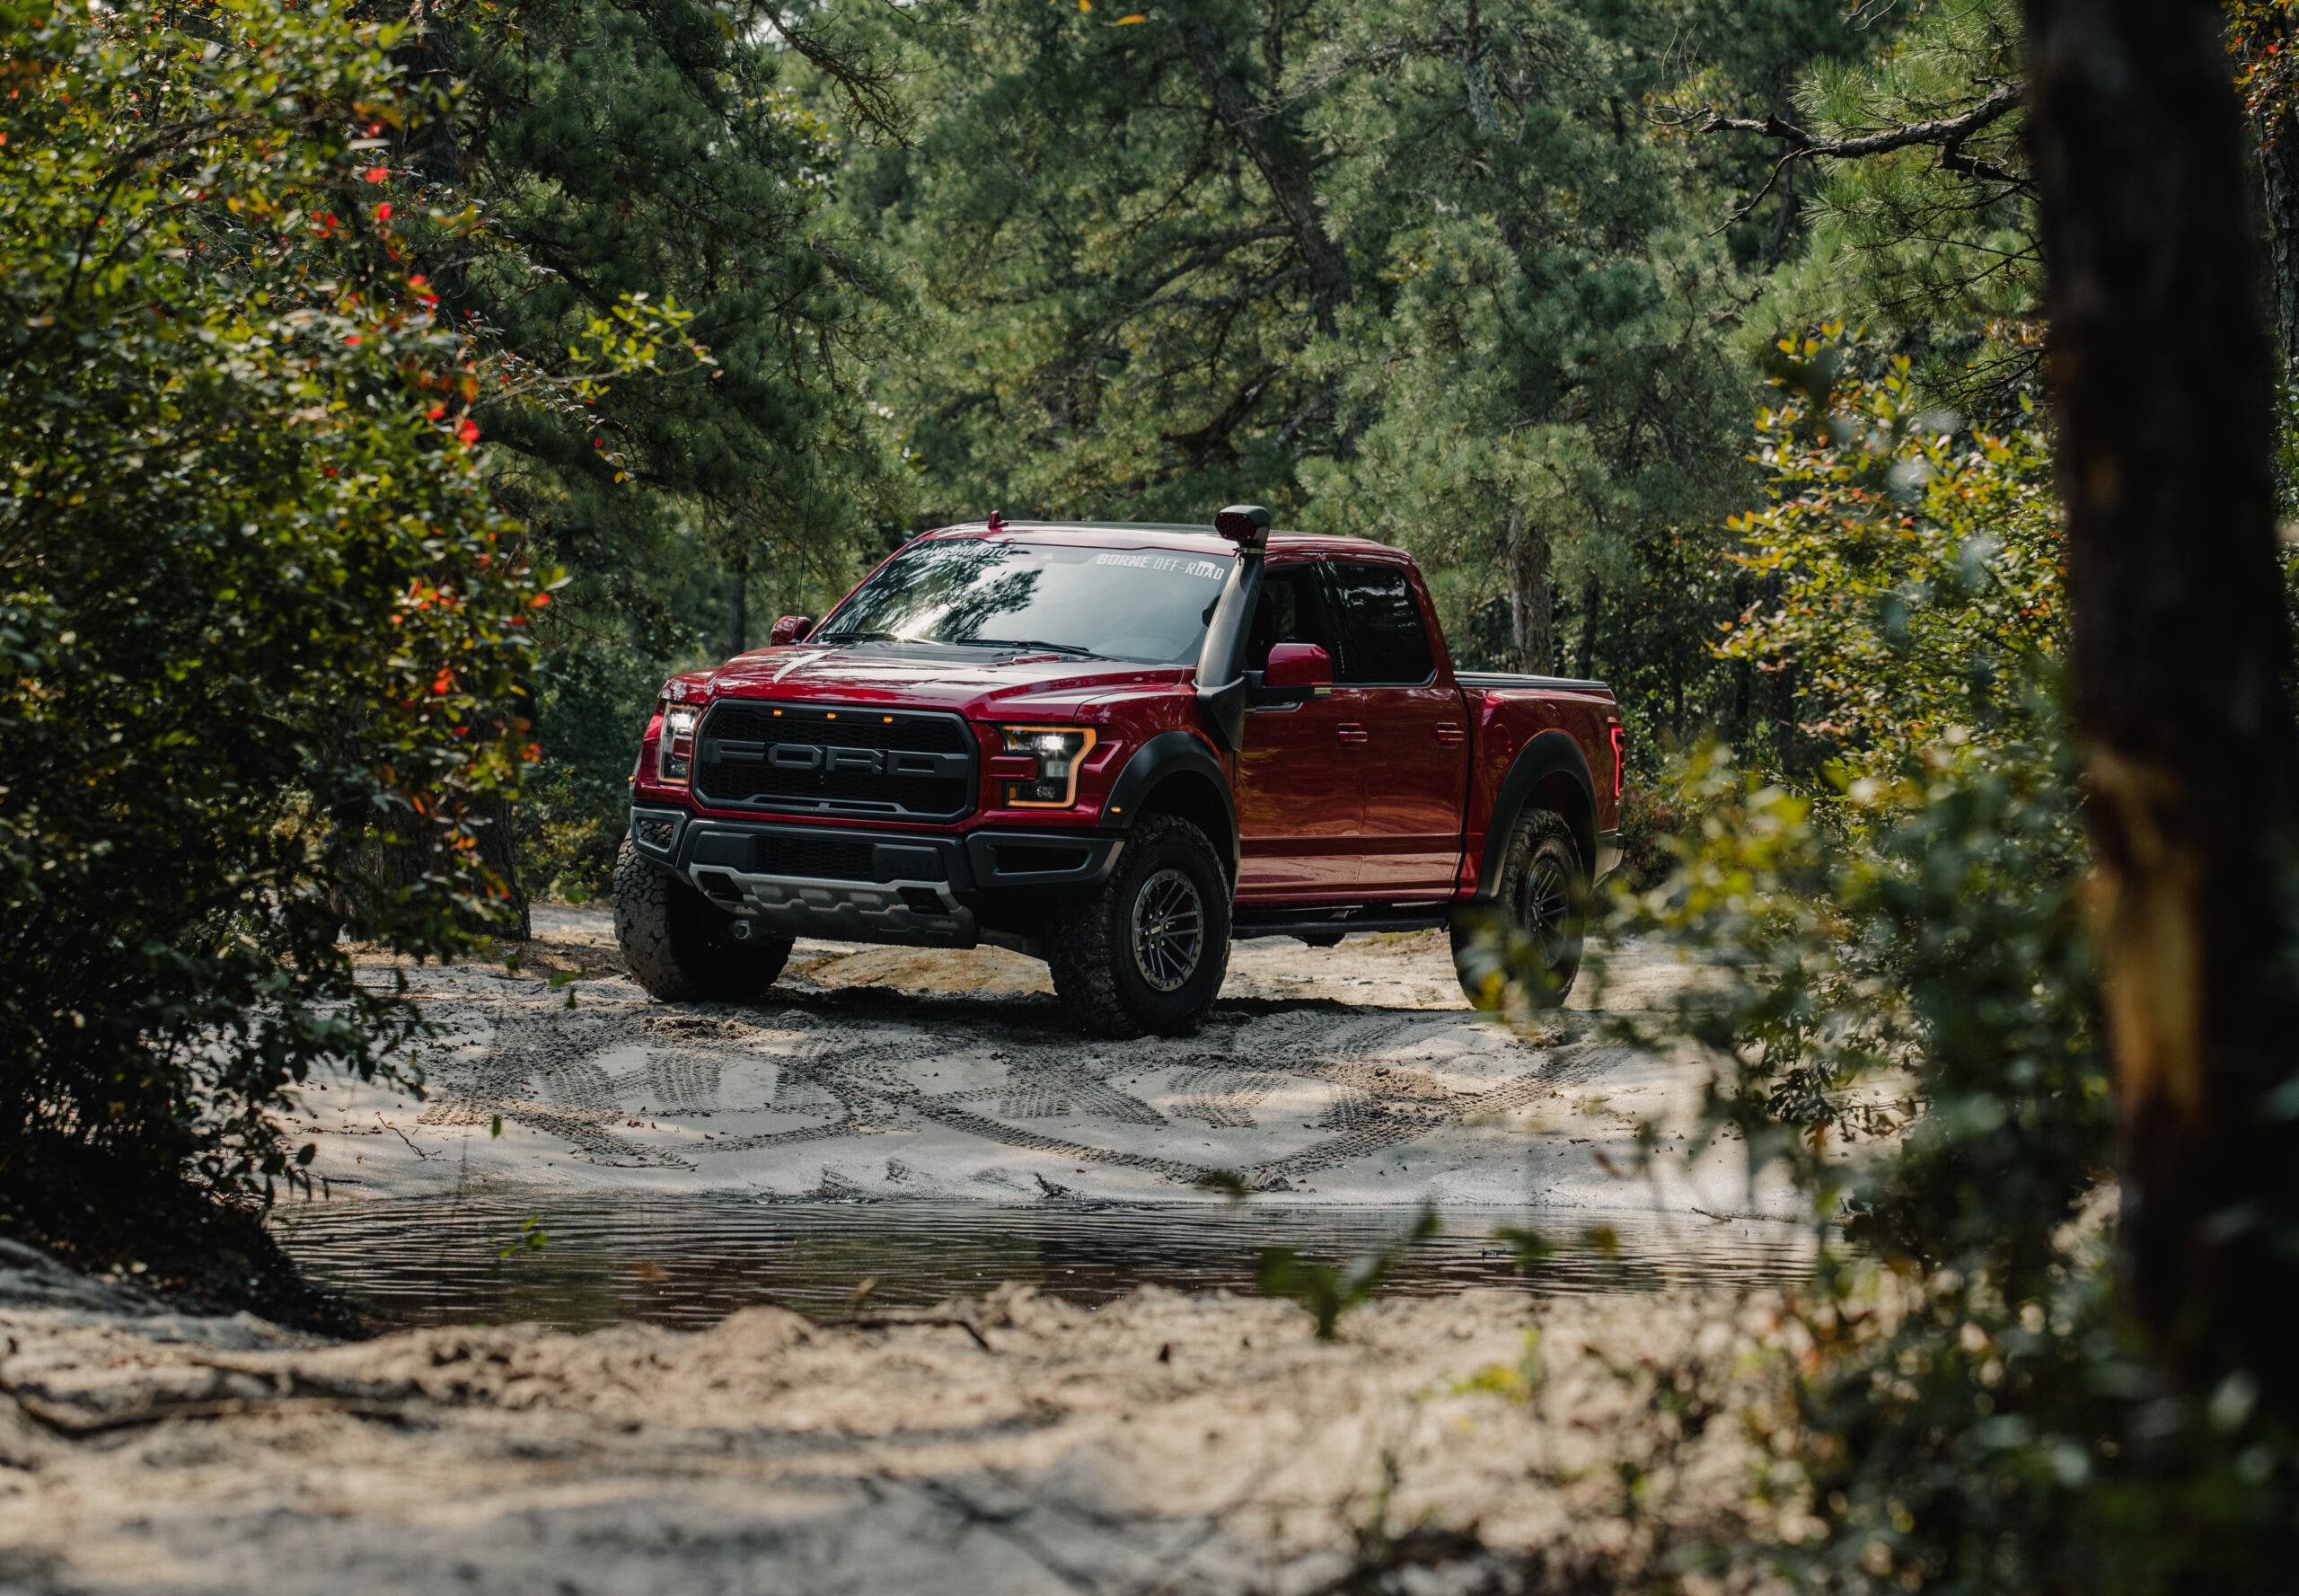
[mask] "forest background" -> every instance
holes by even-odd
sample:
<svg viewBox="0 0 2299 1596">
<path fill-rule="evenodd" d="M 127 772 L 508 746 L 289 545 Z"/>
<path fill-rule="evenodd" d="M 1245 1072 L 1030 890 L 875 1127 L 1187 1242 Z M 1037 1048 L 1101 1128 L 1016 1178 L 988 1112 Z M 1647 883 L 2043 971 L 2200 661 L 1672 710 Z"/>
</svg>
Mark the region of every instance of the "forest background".
<svg viewBox="0 0 2299 1596">
<path fill-rule="evenodd" d="M 1625 707 L 1635 760 L 1633 870 L 1605 913 L 1704 949 L 1731 985 L 1675 1029 L 1714 1051 L 1711 1128 L 1789 1168 L 1841 1239 L 1781 1341 L 1799 1353 L 1766 1449 L 1810 1532 L 1751 1554 L 1822 1589 L 2279 1589 L 2299 1536 L 2299 1392 L 2277 1339 L 2299 1247 L 2293 797 L 2288 515 L 2299 500 L 2299 161 L 2288 4 L 2030 0 L 938 0 L 935 1 L 422 0 L 413 8 L 3 0 L 0 648 L 0 1225 L 93 1262 L 181 1215 L 172 1169 L 209 1197 L 297 1178 L 274 1112 L 314 1069 L 401 1070 L 413 1005 L 354 980 L 342 932 L 428 957 L 509 930 L 529 898 L 596 895 L 621 833 L 631 747 L 665 675 L 758 643 L 772 612 L 818 613 L 875 559 L 923 527 L 986 515 L 1196 521 L 1242 498 L 1292 525 L 1401 543 L 1429 570 L 1459 663 L 1604 676 Z M 2123 252 L 2193 298 L 2108 331 L 2042 246 L 2083 164 L 2029 97 L 2058 60 L 2149 89 L 2090 132 L 2133 172 Z M 2118 413 L 2157 426 L 2156 481 L 2213 510 L 2098 537 Z M 2165 745 L 2211 755 L 2147 766 L 2117 716 L 2186 682 Z M 2157 1015 L 2193 1018 L 2194 1047 L 2150 1077 L 2132 1042 Z M 1735 1549 L 1684 1545 L 1615 1581 L 1658 1587 Z M 2153 921 L 2085 913 L 2154 872 Z M 2136 590 L 2186 630 L 2153 636 L 2108 600 Z M 2093 356 L 2082 385 L 2045 369 L 2052 339 Z M 2215 831 L 2118 831 L 2150 805 Z"/>
<path fill-rule="evenodd" d="M 1891 717 L 1794 650 L 1793 559 L 1733 520 L 1766 504 L 1764 422 L 1779 379 L 1827 384 L 1847 357 L 1954 453 L 1985 429 L 2022 454 L 2013 481 L 2048 479 L 2030 408 L 2039 392 L 2040 273 L 2019 143 L 2015 8 L 1969 0 L 1846 6 L 1822 0 L 1133 6 L 992 0 L 947 6 L 839 5 L 721 27 L 706 10 L 526 7 L 499 41 L 468 34 L 455 66 L 471 76 L 454 161 L 534 255 L 535 274 L 485 285 L 480 313 L 541 359 L 625 291 L 675 295 L 717 367 L 619 387 L 575 427 L 507 416 L 493 426 L 498 489 L 574 580 L 537 636 L 542 764 L 522 822 L 524 882 L 571 895 L 601 889 L 618 833 L 630 735 L 665 673 L 757 644 L 772 613 L 819 613 L 868 562 L 920 528 L 988 514 L 1194 522 L 1238 498 L 1270 503 L 1282 525 L 1396 542 L 1424 563 L 1460 664 L 1605 677 L 1623 699 L 1643 763 L 1712 732 L 1803 776 Z M 1992 651 L 1969 662 L 1972 692 L 1991 692 Z M 1829 153 L 1831 137 L 1883 145 L 1859 158 Z M 1827 326 L 1825 351 L 1781 352 Z"/>
</svg>

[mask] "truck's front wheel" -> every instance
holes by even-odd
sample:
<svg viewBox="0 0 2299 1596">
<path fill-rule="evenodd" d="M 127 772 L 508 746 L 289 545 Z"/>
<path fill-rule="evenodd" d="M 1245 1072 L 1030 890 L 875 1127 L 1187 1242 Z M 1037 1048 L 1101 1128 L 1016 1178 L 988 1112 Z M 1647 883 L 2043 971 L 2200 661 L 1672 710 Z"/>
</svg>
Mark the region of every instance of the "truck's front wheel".
<svg viewBox="0 0 2299 1596">
<path fill-rule="evenodd" d="M 632 977 L 653 997 L 666 1001 L 745 1000 L 762 996 L 783 970 L 794 943 L 788 936 L 754 935 L 744 940 L 735 934 L 736 920 L 691 885 L 645 858 L 627 838 L 619 848 L 614 877 L 614 922 L 618 942 Z"/>
<path fill-rule="evenodd" d="M 1590 890 L 1587 869 L 1569 826 L 1561 816 L 1545 809 L 1528 809 L 1509 833 L 1494 899 L 1470 905 L 1455 913 L 1451 936 L 1457 972 L 1466 994 L 1479 1008 L 1507 1008 L 1513 989 L 1533 1008 L 1561 1006 L 1573 983 L 1581 963 Z"/>
<path fill-rule="evenodd" d="M 1154 816 L 1141 821 L 1127 842 L 1109 880 L 1056 920 L 1048 940 L 1048 960 L 1058 998 L 1073 1023 L 1094 1035 L 1186 1034 L 1195 1028 L 1216 998 L 1225 975 L 1230 930 L 1229 883 L 1220 857 L 1197 826 L 1172 816 Z"/>
</svg>

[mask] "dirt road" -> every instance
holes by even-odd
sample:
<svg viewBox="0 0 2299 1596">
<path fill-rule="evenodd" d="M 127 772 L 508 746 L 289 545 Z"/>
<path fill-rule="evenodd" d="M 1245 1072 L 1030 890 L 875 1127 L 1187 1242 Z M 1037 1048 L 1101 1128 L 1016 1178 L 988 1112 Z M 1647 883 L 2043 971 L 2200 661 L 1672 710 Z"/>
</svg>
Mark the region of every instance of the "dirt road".
<svg viewBox="0 0 2299 1596">
<path fill-rule="evenodd" d="M 1527 1036 L 1475 1016 L 1459 995 L 1441 935 L 1366 937 L 1325 951 L 1282 940 L 1241 944 L 1213 1018 L 1197 1036 L 1114 1044 L 1083 1040 L 1062 1027 L 1035 962 L 988 948 L 964 953 L 802 944 L 782 982 L 759 1004 L 671 1006 L 651 1001 L 621 974 L 604 912 L 555 908 L 538 914 L 539 939 L 518 974 L 478 964 L 413 972 L 413 986 L 443 1032 L 424 1055 L 430 1087 L 424 1100 L 338 1083 L 307 1092 L 299 1125 L 320 1147 L 314 1168 L 330 1194 L 405 1196 L 495 1189 L 746 1193 L 767 1198 L 866 1196 L 999 1203 L 1222 1201 L 1207 1178 L 1223 1173 L 1293 1204 L 1408 1204 L 1772 1214 L 1789 1211 L 1780 1193 L 1750 1189 L 1731 1149 L 1636 1176 L 1635 1127 L 1649 1117 L 1671 1125 L 1667 1149 L 1690 1120 L 1704 1068 L 1605 1041 L 1587 1008 L 1568 1008 Z M 1661 1005 L 1688 977 L 1668 953 L 1636 946 L 1614 950 L 1603 992 L 1616 1012 Z"/>
<path fill-rule="evenodd" d="M 1642 1583 L 1696 1539 L 1736 1539 L 1760 1527 L 1746 1490 L 1756 1459 L 1737 1414 L 1777 1396 L 1771 1300 L 1713 1288 L 1597 1298 L 1481 1290 L 1364 1305 L 1325 1344 L 1293 1302 L 1148 1288 L 1089 1309 L 1009 1286 L 930 1307 L 849 1306 L 816 1323 L 779 1307 L 749 1307 L 690 1332 L 630 1322 L 577 1336 L 524 1325 L 449 1326 L 329 1345 L 247 1318 L 191 1318 L 0 1242 L 0 1592 L 615 1596 L 670 1590 L 806 1596 L 936 1590 L 955 1596 L 1207 1596 L 1609 1588 Z M 1241 949 L 1214 1020 L 1195 1038 L 1089 1045 L 1061 1029 L 1035 966 L 1010 956 L 806 948 L 763 1003 L 674 1008 L 648 1001 L 620 972 L 603 914 L 551 911 L 520 973 L 477 965 L 411 973 L 439 1028 L 425 1098 L 315 1084 L 301 1114 L 331 1212 L 427 1210 L 431 1197 L 565 1194 L 624 1209 L 628 1193 L 876 1199 L 838 1210 L 909 1216 L 1093 1203 L 1220 1204 L 1200 1181 L 1225 1170 L 1285 1206 L 1409 1204 L 1724 1212 L 1787 1204 L 1748 1189 L 1731 1150 L 1632 1176 L 1637 1124 L 1689 1120 L 1702 1068 L 1604 1042 L 1586 1008 L 1513 1035 L 1467 1010 L 1438 938 L 1377 938 L 1324 953 L 1271 943 Z M 1659 1006 L 1688 978 L 1662 954 L 1633 947 L 1616 957 L 1608 1002 Z"/>
<path fill-rule="evenodd" d="M 1691 1539 L 1739 1539 L 1758 1522 L 1748 1492 L 1756 1455 L 1737 1413 L 1769 1394 L 1780 1361 L 1751 1354 L 1773 1312 L 1761 1297 L 1535 1301 L 1497 1291 L 1362 1308 L 1326 1344 L 1290 1303 L 1145 1292 L 1095 1312 L 1008 1291 L 903 1323 L 818 1326 L 779 1309 L 750 1309 L 699 1335 L 630 1325 L 576 1337 L 523 1326 L 414 1331 L 340 1346 L 312 1342 L 249 1318 L 189 1318 L 0 1241 L 0 1590 L 31 1596 L 339 1595 L 645 1596 L 668 1592 L 754 1596 L 1211 1596 L 1642 1588 Z"/>
</svg>

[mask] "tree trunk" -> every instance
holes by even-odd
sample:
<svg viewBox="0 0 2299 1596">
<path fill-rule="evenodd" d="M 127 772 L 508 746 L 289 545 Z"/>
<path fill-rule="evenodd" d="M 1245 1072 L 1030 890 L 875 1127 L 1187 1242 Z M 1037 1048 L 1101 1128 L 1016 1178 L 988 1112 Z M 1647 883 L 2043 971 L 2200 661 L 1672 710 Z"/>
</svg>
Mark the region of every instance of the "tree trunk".
<svg viewBox="0 0 2299 1596">
<path fill-rule="evenodd" d="M 1762 260 L 1762 269 L 1768 273 L 1777 266 L 1784 255 L 1801 206 L 1797 184 L 1799 172 L 1793 164 L 1781 171 L 1778 206 L 1774 228 Z"/>
<path fill-rule="evenodd" d="M 2269 305 L 2274 322 L 2278 367 L 2286 375 L 2299 364 L 2299 114 L 2285 114 L 2260 154 L 2263 222 L 2266 228 L 2271 292 Z"/>
<path fill-rule="evenodd" d="M 2299 1257 L 2284 1249 L 2299 1181 L 2299 1122 L 2263 1100 L 2290 1076 L 2299 1009 L 2286 957 L 2294 928 L 2287 891 L 2299 746 L 2283 683 L 2289 647 L 2272 519 L 2270 351 L 2258 316 L 2244 168 L 2215 0 L 2029 0 L 2030 139 L 2039 189 L 2071 595 L 2076 714 L 2088 772 L 2105 1014 L 2118 1094 L 2123 1255 L 2135 1304 L 2192 1379 L 2248 1366 L 2288 1414 L 2295 1388 L 2279 1303 L 2299 1288 Z"/>
<path fill-rule="evenodd" d="M 2265 231 L 2269 313 L 2279 371 L 2289 375 L 2299 359 L 2299 112 L 2278 98 L 2252 129 L 2258 144 L 2261 222 Z M 2272 20 L 2282 53 L 2299 48 L 2299 20 L 2284 12 Z"/>
<path fill-rule="evenodd" d="M 747 550 L 736 551 L 731 564 L 733 590 L 730 603 L 728 657 L 738 656 L 746 651 L 748 632 L 748 580 L 750 561 Z"/>
<path fill-rule="evenodd" d="M 1331 336 L 1337 331 L 1336 313 L 1352 296 L 1346 259 L 1328 234 L 1309 179 L 1308 163 L 1282 119 L 1248 93 L 1210 25 L 1202 22 L 1182 29 L 1184 48 L 1200 77 L 1220 121 L 1260 172 L 1291 232 L 1311 279 L 1313 317 L 1319 332 Z"/>
<path fill-rule="evenodd" d="M 1600 582 L 1593 573 L 1584 577 L 1581 602 L 1581 618 L 1575 671 L 1576 676 L 1584 680 L 1591 678 L 1595 666 L 1595 647 L 1600 617 L 1603 595 Z"/>
<path fill-rule="evenodd" d="M 1733 692 L 1730 736 L 1736 740 L 1753 741 L 1753 693 L 1755 672 L 1753 661 L 1743 653 L 1733 659 Z M 1736 613 L 1745 621 L 1749 610 L 1748 578 L 1745 572 L 1735 578 L 1733 599 Z"/>
<path fill-rule="evenodd" d="M 484 821 L 476 833 L 480 860 L 500 877 L 506 891 L 512 923 L 501 932 L 506 939 L 523 942 L 532 939 L 532 907 L 521 872 L 517 806 L 501 795 L 491 795 L 474 803 L 474 816 Z"/>
<path fill-rule="evenodd" d="M 1554 667 L 1554 630 L 1550 547 L 1545 532 L 1532 525 L 1520 507 L 1511 511 L 1504 539 L 1504 555 L 1508 574 L 1512 650 L 1517 671 L 1547 675 Z"/>
<path fill-rule="evenodd" d="M 1768 684 L 1767 696 L 1775 767 L 1784 774 L 1794 774 L 1800 770 L 1797 729 L 1798 671 L 1792 659 L 1783 659 L 1766 675 Z M 1760 596 L 1768 612 L 1777 613 L 1784 602 L 1783 578 L 1776 571 L 1766 578 Z"/>
<path fill-rule="evenodd" d="M 462 145 L 451 108 L 454 87 L 459 76 L 447 25 L 439 19 L 440 0 L 417 0 L 411 14 L 416 25 L 406 33 L 393 57 L 403 69 L 417 108 L 413 119 L 393 134 L 399 162 L 413 167 L 426 181 L 453 189 L 462 186 L 464 176 Z M 451 300 L 460 295 L 465 285 L 467 250 L 451 247 L 426 256 L 425 263 L 436 290 Z"/>
<path fill-rule="evenodd" d="M 1772 714 L 1775 766 L 1784 774 L 1793 775 L 1800 772 L 1801 767 L 1797 733 L 1798 668 L 1792 663 L 1784 663 L 1772 675 Z"/>
</svg>

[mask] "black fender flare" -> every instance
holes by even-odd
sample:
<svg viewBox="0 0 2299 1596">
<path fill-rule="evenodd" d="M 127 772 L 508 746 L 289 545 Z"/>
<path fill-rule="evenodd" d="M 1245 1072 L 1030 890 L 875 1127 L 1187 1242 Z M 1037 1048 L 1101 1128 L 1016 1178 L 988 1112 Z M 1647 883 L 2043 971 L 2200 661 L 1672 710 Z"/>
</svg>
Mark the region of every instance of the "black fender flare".
<svg viewBox="0 0 2299 1596">
<path fill-rule="evenodd" d="M 1535 787 L 1547 777 L 1563 774 L 1577 787 L 1585 807 L 1582 817 L 1566 816 L 1590 872 L 1598 869 L 1595 786 L 1585 754 L 1570 733 L 1552 728 L 1533 737 L 1512 763 L 1499 789 L 1485 830 L 1478 872 L 1477 897 L 1489 900 L 1497 890 L 1506 850 L 1495 842 L 1511 835 Z"/>
<path fill-rule="evenodd" d="M 1211 747 L 1200 736 L 1176 728 L 1150 737 L 1128 758 L 1102 808 L 1105 828 L 1130 831 L 1157 787 L 1179 773 L 1195 773 L 1206 777 L 1218 795 L 1226 823 L 1227 837 L 1214 839 L 1218 845 L 1226 842 L 1231 860 L 1238 860 L 1239 842 L 1236 806 L 1228 774 Z"/>
</svg>

